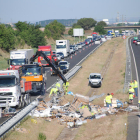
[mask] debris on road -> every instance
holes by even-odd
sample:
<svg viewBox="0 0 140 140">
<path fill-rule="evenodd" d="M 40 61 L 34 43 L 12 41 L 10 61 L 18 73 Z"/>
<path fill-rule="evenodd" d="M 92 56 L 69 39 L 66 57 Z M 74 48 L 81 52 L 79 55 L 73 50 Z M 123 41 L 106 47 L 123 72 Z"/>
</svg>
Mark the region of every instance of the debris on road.
<svg viewBox="0 0 140 140">
<path fill-rule="evenodd" d="M 116 108 L 112 107 L 101 107 L 98 105 L 94 105 L 91 103 L 90 102 L 97 98 L 104 96 L 105 94 L 103 93 L 99 95 L 95 95 L 91 97 L 87 96 L 84 96 L 79 94 L 75 94 L 75 96 L 72 92 L 68 92 L 68 94 L 66 95 L 60 96 L 59 94 L 56 98 L 55 96 L 55 103 L 54 100 L 50 100 L 49 102 L 41 101 L 40 100 L 39 104 L 29 115 L 33 117 L 42 117 L 46 119 L 46 121 L 50 121 L 49 122 L 53 121 L 54 118 L 57 118 L 58 120 L 57 122 L 62 125 L 63 124 L 64 124 L 69 128 L 78 126 L 88 122 L 89 120 L 93 119 L 97 119 L 105 117 L 111 114 L 116 114 L 119 110 L 119 109 L 117 110 Z M 73 97 L 73 101 L 71 103 L 64 97 L 70 95 L 74 96 Z M 115 103 L 120 102 L 116 100 Z M 128 110 L 122 109 L 121 110 L 126 111 Z M 131 109 L 136 107 L 130 107 Z M 53 96 L 52 98 L 54 98 Z"/>
</svg>

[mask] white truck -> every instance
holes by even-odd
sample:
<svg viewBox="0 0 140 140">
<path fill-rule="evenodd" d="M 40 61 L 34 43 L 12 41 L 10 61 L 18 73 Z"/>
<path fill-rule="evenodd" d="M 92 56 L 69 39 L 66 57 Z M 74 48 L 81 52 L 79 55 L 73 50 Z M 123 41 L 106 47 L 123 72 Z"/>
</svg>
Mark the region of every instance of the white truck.
<svg viewBox="0 0 140 140">
<path fill-rule="evenodd" d="M 70 54 L 70 49 L 69 40 L 56 40 L 56 54 L 57 52 L 61 52 L 65 55 L 63 56 L 66 57 Z"/>
<path fill-rule="evenodd" d="M 0 70 L 0 107 L 8 107 L 6 106 L 12 107 L 16 107 L 21 108 L 30 103 L 31 99 L 30 101 L 30 96 L 28 92 L 32 90 L 32 87 L 31 82 L 25 82 L 25 80 L 20 77 L 18 70 Z"/>
<path fill-rule="evenodd" d="M 22 65 L 26 64 L 30 64 L 30 60 L 29 62 L 30 58 L 34 55 L 34 50 L 32 49 L 17 49 L 19 50 L 14 50 L 10 51 L 10 59 L 8 60 L 8 64 L 10 64 L 10 69 L 12 70 L 16 70 L 17 69 Z"/>
</svg>

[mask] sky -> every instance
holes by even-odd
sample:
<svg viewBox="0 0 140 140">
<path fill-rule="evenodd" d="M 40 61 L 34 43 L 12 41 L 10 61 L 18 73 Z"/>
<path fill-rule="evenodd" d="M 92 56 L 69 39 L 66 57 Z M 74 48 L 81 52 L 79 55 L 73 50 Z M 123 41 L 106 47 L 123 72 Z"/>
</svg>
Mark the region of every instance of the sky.
<svg viewBox="0 0 140 140">
<path fill-rule="evenodd" d="M 102 19 L 106 19 L 115 20 L 117 16 L 118 11 L 119 13 L 119 17 L 122 21 L 122 14 L 124 21 L 126 18 L 126 20 L 130 18 L 131 17 L 136 17 L 140 19 L 140 0 L 0 0 L 0 22 L 5 23 L 15 23 L 19 21 L 23 21 L 22 22 L 26 21 L 32 23 L 39 21 L 51 19 L 73 19 L 88 18 L 92 18 L 96 20 Z"/>
</svg>

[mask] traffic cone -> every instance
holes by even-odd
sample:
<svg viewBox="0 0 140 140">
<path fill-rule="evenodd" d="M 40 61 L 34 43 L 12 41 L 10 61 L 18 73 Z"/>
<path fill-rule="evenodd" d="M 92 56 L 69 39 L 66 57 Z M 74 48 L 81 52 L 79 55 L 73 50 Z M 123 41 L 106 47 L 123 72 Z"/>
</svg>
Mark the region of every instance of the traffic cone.
<svg viewBox="0 0 140 140">
<path fill-rule="evenodd" d="M 75 55 L 78 55 L 76 53 L 75 51 Z"/>
<path fill-rule="evenodd" d="M 71 54 L 71 58 L 72 60 L 72 56 Z"/>
</svg>

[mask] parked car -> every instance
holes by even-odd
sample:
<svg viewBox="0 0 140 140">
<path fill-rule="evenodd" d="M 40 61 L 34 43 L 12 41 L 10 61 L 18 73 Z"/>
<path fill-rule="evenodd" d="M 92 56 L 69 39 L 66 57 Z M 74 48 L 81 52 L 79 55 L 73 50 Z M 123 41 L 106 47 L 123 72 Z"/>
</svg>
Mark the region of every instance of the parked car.
<svg viewBox="0 0 140 140">
<path fill-rule="evenodd" d="M 75 46 L 75 51 L 79 51 L 77 50 L 79 49 L 77 45 L 73 45 Z"/>
<path fill-rule="evenodd" d="M 61 60 L 61 56 L 60 55 L 56 53 L 56 56 L 59 62 Z"/>
<path fill-rule="evenodd" d="M 137 40 L 135 44 L 138 45 L 140 45 L 140 40 Z"/>
<path fill-rule="evenodd" d="M 92 87 L 101 87 L 103 78 L 102 77 L 100 73 L 92 73 L 90 74 L 88 80 L 89 78 L 89 85 Z"/>
<path fill-rule="evenodd" d="M 61 59 L 64 59 L 64 54 L 61 52 L 57 52 L 57 55 L 58 53 L 61 57 Z"/>
<path fill-rule="evenodd" d="M 79 43 L 75 45 L 79 46 L 78 47 L 78 49 L 81 49 L 82 47 L 83 46 Z"/>
<path fill-rule="evenodd" d="M 63 75 L 64 74 L 67 73 L 67 67 L 64 65 L 60 66 L 59 65 L 59 69 Z"/>
<path fill-rule="evenodd" d="M 71 54 L 75 53 L 75 46 L 74 45 L 70 45 L 70 52 Z"/>
<path fill-rule="evenodd" d="M 133 44 L 136 44 L 137 40 L 133 40 Z"/>
<path fill-rule="evenodd" d="M 106 41 L 106 37 L 103 35 L 101 35 L 101 41 L 105 42 Z"/>
<path fill-rule="evenodd" d="M 60 61 L 58 65 L 59 65 L 59 67 L 64 65 L 65 66 L 66 66 L 68 72 L 70 65 L 71 64 L 67 62 L 69 61 Z"/>
<path fill-rule="evenodd" d="M 86 45 L 90 44 L 90 40 L 88 39 L 86 39 L 85 42 Z"/>
</svg>

